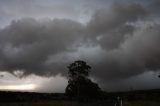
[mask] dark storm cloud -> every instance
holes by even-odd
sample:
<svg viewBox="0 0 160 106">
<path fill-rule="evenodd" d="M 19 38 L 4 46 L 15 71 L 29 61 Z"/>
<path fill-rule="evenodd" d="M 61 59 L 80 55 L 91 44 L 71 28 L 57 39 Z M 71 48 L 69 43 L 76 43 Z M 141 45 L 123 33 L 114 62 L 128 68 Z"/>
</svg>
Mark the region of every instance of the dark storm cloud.
<svg viewBox="0 0 160 106">
<path fill-rule="evenodd" d="M 160 10 L 160 1 L 158 0 L 153 0 L 148 6 L 148 8 L 151 10 L 149 11 L 155 14 L 160 15 L 159 8 Z"/>
<path fill-rule="evenodd" d="M 141 5 L 137 4 L 123 3 L 125 4 L 119 3 L 115 2 L 117 3 L 115 3 L 111 6 L 109 10 L 107 9 L 101 9 L 96 12 L 93 16 L 92 20 L 90 21 L 89 26 L 93 30 L 93 34 L 101 34 L 108 31 L 113 29 L 118 28 L 127 23 L 128 22 L 132 22 L 137 21 L 138 18 L 143 17 L 144 17 L 146 13 L 144 9 Z"/>
<path fill-rule="evenodd" d="M 55 74 L 59 73 L 58 70 L 49 70 L 50 65 L 46 67 L 45 62 L 50 55 L 53 55 L 59 53 L 63 51 L 71 50 L 71 46 L 75 46 L 74 44 L 80 40 L 79 37 L 83 33 L 82 26 L 82 25 L 76 22 L 69 20 L 57 20 L 59 19 L 44 21 L 46 22 L 39 22 L 33 19 L 24 19 L 17 21 L 13 21 L 11 25 L 0 31 L 0 45 L 1 43 L 0 49 L 1 59 L 0 57 L 1 63 L 1 70 L 5 70 L 11 72 L 15 71 L 16 70 L 21 70 L 25 71 L 25 74 L 29 74 L 33 73 L 36 74 L 41 75 L 49 73 L 55 73 Z"/>
<path fill-rule="evenodd" d="M 160 26 L 153 23 L 154 19 L 151 21 L 152 25 L 148 24 L 149 25 L 145 24 L 146 21 L 149 16 L 152 15 L 146 8 L 139 4 L 132 4 L 124 3 L 126 4 L 121 4 L 117 3 L 119 4 L 113 4 L 111 8 L 112 9 L 108 11 L 102 10 L 97 12 L 89 23 L 88 25 L 90 34 L 90 37 L 106 52 L 105 55 L 102 55 L 102 60 L 97 62 L 93 60 L 94 71 L 93 75 L 97 76 L 102 80 L 103 78 L 103 81 L 110 80 L 122 79 L 138 75 L 144 73 L 148 71 L 155 71 L 159 70 L 160 50 L 158 46 L 160 41 L 160 35 L 159 37 L 160 31 Z M 139 24 L 138 22 L 145 22 L 141 23 L 138 27 L 135 26 Z"/>
<path fill-rule="evenodd" d="M 91 33 L 91 37 L 92 35 L 93 39 L 98 39 L 98 43 L 103 47 L 106 49 L 113 49 L 118 47 L 121 42 L 123 42 L 125 35 L 128 34 L 132 33 L 134 29 L 131 25 L 127 24 L 128 23 L 132 23 L 138 20 L 139 19 L 143 18 L 146 16 L 146 12 L 142 6 L 138 4 L 133 4 L 127 3 L 121 4 L 123 3 L 118 3 L 116 2 L 111 6 L 109 10 L 107 9 L 102 9 L 97 11 L 90 22 L 89 21 L 88 28 L 89 26 L 89 30 Z M 99 40 L 98 38 L 99 36 Z"/>
<path fill-rule="evenodd" d="M 154 18 L 149 22 L 153 24 L 146 24 L 147 22 L 147 18 L 151 16 L 152 14 L 146 8 L 139 4 L 133 4 L 135 3 L 130 4 L 126 3 L 122 4 L 117 3 L 119 4 L 113 4 L 111 8 L 111 10 L 107 11 L 102 10 L 94 15 L 93 18 L 88 25 L 91 35 L 90 35 L 93 39 L 93 40 L 99 44 L 102 49 L 106 51 L 105 55 L 103 55 L 103 59 L 97 63 L 94 60 L 93 65 L 95 69 L 95 71 L 94 75 L 98 76 L 102 81 L 103 78 L 103 81 L 110 80 L 114 80 L 127 78 L 138 75 L 144 73 L 148 71 L 159 71 L 160 66 L 159 61 L 160 63 L 160 51 L 159 46 L 160 38 L 159 33 L 160 35 L 160 26 L 156 24 L 152 23 L 152 21 L 155 21 L 157 17 Z M 138 23 L 138 22 L 142 22 L 143 23 Z"/>
<path fill-rule="evenodd" d="M 160 26 L 155 24 L 151 25 L 147 25 L 143 23 L 150 14 L 142 5 L 133 3 L 123 3 L 115 2 L 109 9 L 104 8 L 96 11 L 91 20 L 87 25 L 82 25 L 81 23 L 67 19 L 43 20 L 43 21 L 30 18 L 31 19 L 22 19 L 17 21 L 13 21 L 10 25 L 0 30 L 0 70 L 7 71 L 13 73 L 18 70 L 23 71 L 25 75 L 32 74 L 43 75 L 41 76 L 50 75 L 56 75 L 60 73 L 64 75 L 66 69 L 66 65 L 73 61 L 75 55 L 79 55 L 78 59 L 83 59 L 85 56 L 87 61 L 91 64 L 93 68 L 92 75 L 103 82 L 103 81 L 117 79 L 129 78 L 129 77 L 138 75 L 148 71 L 155 71 L 159 70 L 160 66 L 160 50 L 158 46 L 160 41 Z M 91 49 L 97 47 L 100 53 L 94 53 L 97 49 L 91 53 L 88 51 Z M 86 47 L 84 50 L 77 48 L 83 48 Z"/>
<path fill-rule="evenodd" d="M 97 66 L 95 62 L 95 69 L 99 71 L 95 71 L 96 75 L 106 80 L 120 79 L 127 78 L 133 76 L 137 76 L 135 75 L 141 74 L 148 71 L 158 71 L 160 67 L 160 51 L 159 46 L 160 38 L 159 33 L 160 35 L 160 26 L 158 25 L 155 26 L 151 28 L 152 27 L 150 27 L 143 29 L 138 29 L 134 32 L 132 36 L 128 37 L 120 46 L 118 49 L 108 51 L 107 50 L 105 55 L 99 64 L 98 63 Z"/>
</svg>

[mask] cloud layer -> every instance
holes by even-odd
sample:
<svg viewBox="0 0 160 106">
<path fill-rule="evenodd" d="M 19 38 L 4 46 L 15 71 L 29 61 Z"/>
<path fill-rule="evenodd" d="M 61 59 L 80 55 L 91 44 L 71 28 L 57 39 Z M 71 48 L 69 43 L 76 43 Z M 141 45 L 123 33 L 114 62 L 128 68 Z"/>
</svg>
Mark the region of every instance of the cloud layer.
<svg viewBox="0 0 160 106">
<path fill-rule="evenodd" d="M 70 50 L 72 46 L 76 46 L 75 43 L 80 41 L 81 34 L 83 33 L 83 29 L 82 25 L 76 22 L 69 20 L 63 19 L 65 20 L 54 19 L 56 20 L 48 20 L 44 22 L 40 22 L 35 20 L 36 19 L 21 19 L 23 20 L 13 21 L 11 25 L 5 28 L 0 31 L 1 38 L 0 39 L 1 47 L 0 45 L 1 53 L 1 70 L 5 70 L 11 72 L 12 72 L 16 70 L 23 70 L 24 74 L 28 74 L 33 73 L 39 75 L 43 75 L 51 73 L 53 73 L 57 74 L 56 69 L 55 71 L 54 65 L 52 66 L 46 63 L 47 59 L 52 55 L 55 55 L 64 51 L 72 51 Z"/>
<path fill-rule="evenodd" d="M 37 20 L 33 18 L 24 18 L 16 21 L 12 21 L 11 24 L 0 30 L 0 71 L 6 71 L 13 74 L 20 71 L 23 75 L 27 75 L 34 74 L 42 76 L 49 76 L 61 74 L 65 76 L 66 74 L 66 66 L 70 63 L 77 59 L 83 59 L 90 63 L 92 68 L 92 76 L 102 81 L 114 80 L 127 78 L 131 77 L 150 71 L 159 71 L 160 67 L 160 51 L 159 47 L 160 43 L 160 24 L 154 23 L 159 16 L 158 12 L 151 13 L 151 11 L 156 8 L 149 7 L 134 3 L 122 3 L 116 2 L 107 9 L 105 8 L 97 10 L 89 22 L 85 25 L 79 22 L 68 19 L 41 20 Z M 157 14 L 154 18 L 153 14 Z M 154 3 L 151 5 L 155 5 Z"/>
</svg>

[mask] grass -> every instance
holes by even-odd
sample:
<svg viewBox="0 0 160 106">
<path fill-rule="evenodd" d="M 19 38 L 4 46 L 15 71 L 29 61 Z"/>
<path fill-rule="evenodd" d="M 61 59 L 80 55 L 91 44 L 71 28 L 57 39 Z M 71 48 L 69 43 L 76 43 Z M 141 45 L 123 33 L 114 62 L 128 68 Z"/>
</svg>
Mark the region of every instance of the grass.
<svg viewBox="0 0 160 106">
<path fill-rule="evenodd" d="M 15 103 L 17 102 L 9 103 L 0 103 L 0 106 L 79 106 L 77 102 L 69 101 L 41 101 L 37 102 L 19 102 Z M 140 100 L 142 101 L 137 101 L 127 102 L 123 103 L 123 106 L 160 106 L 160 101 L 144 101 Z"/>
<path fill-rule="evenodd" d="M 29 103 L 25 102 L 11 103 L 0 103 L 0 106 L 77 106 L 78 104 L 79 103 L 68 101 L 45 101 L 43 102 L 31 102 Z"/>
<path fill-rule="evenodd" d="M 136 101 L 132 102 L 128 102 L 123 105 L 125 106 L 160 106 L 160 101 Z"/>
</svg>

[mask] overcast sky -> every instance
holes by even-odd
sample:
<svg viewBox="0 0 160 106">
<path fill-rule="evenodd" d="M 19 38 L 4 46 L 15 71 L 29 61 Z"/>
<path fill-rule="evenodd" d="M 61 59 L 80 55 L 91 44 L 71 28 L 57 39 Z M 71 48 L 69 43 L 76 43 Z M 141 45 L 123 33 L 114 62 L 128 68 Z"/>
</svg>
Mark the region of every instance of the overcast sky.
<svg viewBox="0 0 160 106">
<path fill-rule="evenodd" d="M 153 89 L 160 88 L 160 79 L 157 77 L 160 72 L 160 11 L 159 13 L 160 5 L 160 1 L 158 0 L 114 0 L 0 0 L 0 90 L 20 90 L 42 92 L 63 92 L 67 84 L 67 65 L 68 65 L 76 60 L 84 60 L 92 67 L 90 75 L 91 79 L 99 84 L 102 89 L 108 91 L 115 91 L 139 89 Z"/>
</svg>

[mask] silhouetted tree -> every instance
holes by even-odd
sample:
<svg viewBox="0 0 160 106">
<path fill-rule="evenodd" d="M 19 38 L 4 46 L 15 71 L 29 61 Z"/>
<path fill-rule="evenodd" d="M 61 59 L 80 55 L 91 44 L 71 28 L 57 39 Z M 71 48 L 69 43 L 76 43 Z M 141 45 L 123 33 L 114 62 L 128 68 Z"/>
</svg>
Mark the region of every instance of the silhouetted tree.
<svg viewBox="0 0 160 106">
<path fill-rule="evenodd" d="M 68 78 L 69 78 L 68 82 L 68 86 L 66 87 L 66 91 L 65 91 L 68 96 L 79 100 L 87 100 L 94 99 L 98 98 L 101 93 L 101 89 L 99 88 L 98 84 L 97 84 L 93 82 L 88 78 L 91 67 L 90 66 L 86 64 L 87 63 L 81 60 L 77 60 L 79 61 L 76 61 L 68 66 Z"/>
</svg>

